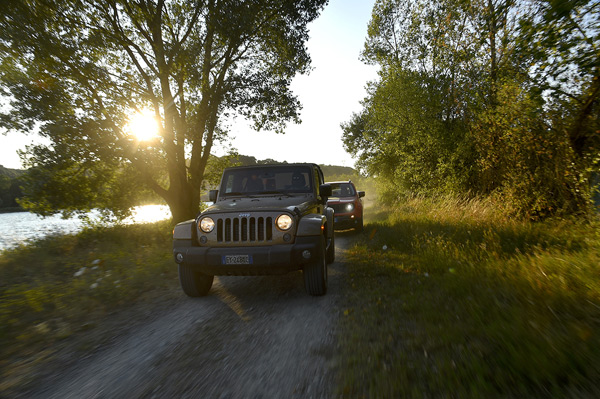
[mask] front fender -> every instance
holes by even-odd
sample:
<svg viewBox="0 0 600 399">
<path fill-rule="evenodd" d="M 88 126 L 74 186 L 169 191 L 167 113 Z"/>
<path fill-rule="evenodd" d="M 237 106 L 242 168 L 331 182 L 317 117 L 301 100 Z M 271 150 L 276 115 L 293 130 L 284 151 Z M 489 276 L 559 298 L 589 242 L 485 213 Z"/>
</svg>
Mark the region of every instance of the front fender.
<svg viewBox="0 0 600 399">
<path fill-rule="evenodd" d="M 297 232 L 297 236 L 312 236 L 319 235 L 323 234 L 323 230 L 325 225 L 327 221 L 327 217 L 323 215 L 319 214 L 310 214 L 301 218 L 298 227 Z"/>
<path fill-rule="evenodd" d="M 193 230 L 195 227 L 195 219 L 190 220 L 178 223 L 174 228 L 173 233 L 173 240 L 192 240 L 193 236 Z"/>
<path fill-rule="evenodd" d="M 328 223 L 327 224 L 327 229 L 328 229 L 327 233 L 327 237 L 333 237 L 334 233 L 334 209 L 330 207 L 326 207 L 326 215 Z"/>
</svg>

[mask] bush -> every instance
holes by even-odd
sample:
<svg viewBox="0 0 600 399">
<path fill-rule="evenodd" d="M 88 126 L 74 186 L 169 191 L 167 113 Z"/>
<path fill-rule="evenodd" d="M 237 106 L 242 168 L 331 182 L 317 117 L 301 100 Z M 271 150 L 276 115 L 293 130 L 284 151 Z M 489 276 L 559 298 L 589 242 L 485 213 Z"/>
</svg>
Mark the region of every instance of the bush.
<svg viewBox="0 0 600 399">
<path fill-rule="evenodd" d="M 508 82 L 503 85 L 498 92 L 498 105 L 480 115 L 477 123 L 473 126 L 472 133 L 479 154 L 478 171 L 479 191 L 486 193 L 491 193 L 506 210 L 513 214 L 534 219 L 543 218 L 547 216 L 584 213 L 588 211 L 591 192 L 571 146 L 568 135 L 551 123 L 550 116 L 542 112 L 542 101 L 521 89 L 515 84 Z"/>
</svg>

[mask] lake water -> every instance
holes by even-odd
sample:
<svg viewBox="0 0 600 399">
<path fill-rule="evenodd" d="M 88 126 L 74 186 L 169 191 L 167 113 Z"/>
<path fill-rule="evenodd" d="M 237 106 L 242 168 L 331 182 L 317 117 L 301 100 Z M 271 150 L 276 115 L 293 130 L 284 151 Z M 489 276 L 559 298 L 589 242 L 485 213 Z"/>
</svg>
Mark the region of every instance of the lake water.
<svg viewBox="0 0 600 399">
<path fill-rule="evenodd" d="M 51 234 L 70 234 L 78 232 L 84 227 L 84 223 L 76 217 L 68 219 L 62 219 L 60 215 L 44 218 L 28 212 L 18 212 L 14 213 L 6 213 L 0 214 L 0 251 L 14 247 L 20 244 L 24 244 L 33 239 L 39 239 Z M 123 222 L 127 224 L 142 223 L 151 223 L 171 217 L 170 209 L 165 205 L 147 205 L 134 208 L 132 217 Z M 90 216 L 92 220 L 98 219 L 97 214 L 92 213 Z"/>
</svg>

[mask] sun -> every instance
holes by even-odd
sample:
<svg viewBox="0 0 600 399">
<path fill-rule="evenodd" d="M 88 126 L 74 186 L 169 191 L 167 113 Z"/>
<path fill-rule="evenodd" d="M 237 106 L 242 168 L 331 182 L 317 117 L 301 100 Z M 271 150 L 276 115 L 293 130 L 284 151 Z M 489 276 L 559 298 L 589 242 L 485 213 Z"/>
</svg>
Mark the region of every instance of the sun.
<svg viewBox="0 0 600 399">
<path fill-rule="evenodd" d="M 158 137 L 158 124 L 151 110 L 142 110 L 144 111 L 137 112 L 130 117 L 126 127 L 126 132 L 140 141 L 148 141 Z"/>
</svg>

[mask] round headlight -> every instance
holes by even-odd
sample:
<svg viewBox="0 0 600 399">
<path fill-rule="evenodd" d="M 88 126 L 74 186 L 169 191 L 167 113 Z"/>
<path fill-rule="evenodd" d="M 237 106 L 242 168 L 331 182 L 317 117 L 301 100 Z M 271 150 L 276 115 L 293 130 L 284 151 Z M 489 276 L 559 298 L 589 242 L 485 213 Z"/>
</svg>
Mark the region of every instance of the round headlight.
<svg viewBox="0 0 600 399">
<path fill-rule="evenodd" d="M 214 228 L 215 224 L 212 218 L 208 217 L 207 217 L 200 219 L 199 225 L 200 229 L 204 232 L 206 233 L 210 233 Z"/>
<path fill-rule="evenodd" d="M 282 214 L 277 218 L 276 223 L 277 227 L 281 230 L 285 231 L 290 229 L 292 226 L 293 222 L 292 218 L 288 215 L 286 214 Z"/>
<path fill-rule="evenodd" d="M 349 212 L 353 210 L 354 208 L 354 204 L 352 203 L 350 203 L 346 205 L 346 210 Z"/>
</svg>

